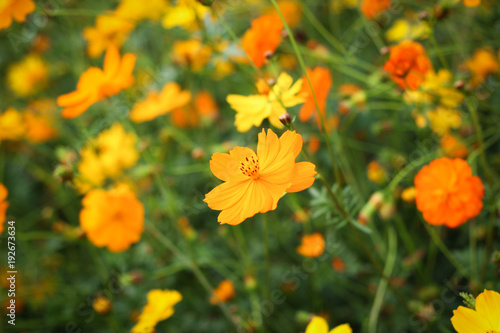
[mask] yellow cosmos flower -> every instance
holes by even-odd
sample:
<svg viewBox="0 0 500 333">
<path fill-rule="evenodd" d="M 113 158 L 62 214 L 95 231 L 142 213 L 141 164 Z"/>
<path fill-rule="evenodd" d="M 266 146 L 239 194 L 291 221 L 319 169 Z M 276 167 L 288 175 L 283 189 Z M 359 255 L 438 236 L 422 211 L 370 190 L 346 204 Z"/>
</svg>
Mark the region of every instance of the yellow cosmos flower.
<svg viewBox="0 0 500 333">
<path fill-rule="evenodd" d="M 21 140 L 25 132 L 25 128 L 22 114 L 13 108 L 9 108 L 4 112 L 0 114 L 0 143 L 4 140 L 9 140 L 16 141 Z"/>
<path fill-rule="evenodd" d="M 143 309 L 139 317 L 138 323 L 132 328 L 132 333 L 151 333 L 155 332 L 155 327 L 157 323 L 170 317 L 174 314 L 174 306 L 182 300 L 182 296 L 178 291 L 172 290 L 165 290 L 156 289 L 149 291 L 147 297 L 148 301 L 147 305 Z"/>
<path fill-rule="evenodd" d="M 203 18 L 203 16 L 208 12 L 208 7 L 202 5 L 199 1 L 193 0 L 178 0 L 177 5 L 168 9 L 163 19 L 162 24 L 166 29 L 170 29 L 179 26 L 188 29 L 196 28 L 198 20 Z"/>
<path fill-rule="evenodd" d="M 26 16 L 34 11 L 36 6 L 33 0 L 0 0 L 0 30 L 7 28 L 12 24 L 13 19 L 21 23 L 26 20 Z"/>
<path fill-rule="evenodd" d="M 127 133 L 121 124 L 118 123 L 113 125 L 110 129 L 103 131 L 96 139 L 89 142 L 80 152 L 81 160 L 77 168 L 79 172 L 78 176 L 75 180 L 75 185 L 80 193 L 85 193 L 95 187 L 102 186 L 107 178 L 116 178 L 120 176 L 124 170 L 134 166 L 139 156 L 136 146 L 137 139 L 133 133 Z"/>
<path fill-rule="evenodd" d="M 177 41 L 173 43 L 172 57 L 173 61 L 177 64 L 185 66 L 189 66 L 194 72 L 200 72 L 210 60 L 212 53 L 212 49 L 208 46 L 203 44 L 200 40 L 196 39 L 190 39 L 192 40 L 181 41 Z"/>
<path fill-rule="evenodd" d="M 136 199 L 135 195 L 126 184 L 121 184 L 109 191 L 98 189 L 90 191 L 82 200 L 83 208 L 80 213 L 80 225 L 86 234 L 88 239 L 97 247 L 107 247 L 110 252 L 121 252 L 126 250 L 134 243 L 138 242 L 144 229 L 144 209 L 142 203 Z"/>
<path fill-rule="evenodd" d="M 140 0 L 122 0 L 119 5 L 115 11 L 116 15 L 124 18 L 138 22 L 147 19 L 155 21 L 158 21 L 164 13 L 168 6 L 168 2 L 165 0 L 150 0 L 146 1 Z"/>
<path fill-rule="evenodd" d="M 182 91 L 180 85 L 174 82 L 166 83 L 160 93 L 154 91 L 149 93 L 145 100 L 136 103 L 133 108 L 129 116 L 132 121 L 138 123 L 152 120 L 159 116 L 166 114 L 175 109 L 182 107 L 191 101 L 191 93 L 187 90 Z"/>
<path fill-rule="evenodd" d="M 441 136 L 449 133 L 451 129 L 460 127 L 462 120 L 461 113 L 456 110 L 442 107 L 437 107 L 436 109 L 428 111 L 427 116 L 429 120 L 431 129 L 437 134 Z"/>
<path fill-rule="evenodd" d="M 211 209 L 221 211 L 218 217 L 218 223 L 236 225 L 258 213 L 263 213 L 276 209 L 279 200 L 284 193 L 299 192 L 312 186 L 315 174 L 315 165 L 309 162 L 302 162 L 296 163 L 295 160 L 302 148 L 302 137 L 294 131 L 287 131 L 279 138 L 270 128 L 266 136 L 264 129 L 259 135 L 259 140 L 256 153 L 248 147 L 236 147 L 227 154 L 216 153 L 212 157 L 210 164 L 211 171 L 218 178 L 225 182 L 215 188 L 207 194 L 204 200 Z"/>
<path fill-rule="evenodd" d="M 86 27 L 83 31 L 83 36 L 88 42 L 87 52 L 90 57 L 95 58 L 99 57 L 101 54 L 111 46 L 118 48 L 120 48 L 128 37 L 129 33 L 133 30 L 135 26 L 134 22 L 129 19 L 115 15 L 114 13 L 109 13 L 97 16 L 95 23 L 95 27 Z"/>
<path fill-rule="evenodd" d="M 451 319 L 453 326 L 458 333 L 496 333 L 500 332 L 500 294 L 497 292 L 488 290 L 484 290 L 484 292 L 477 296 L 475 303 L 475 310 L 461 306 L 456 310 L 453 311 L 454 315 Z"/>
<path fill-rule="evenodd" d="M 462 93 L 456 90 L 453 86 L 453 77 L 451 72 L 445 69 L 441 69 L 436 73 L 430 70 L 426 75 L 425 81 L 421 85 L 421 90 L 429 94 L 438 99 L 439 104 L 444 107 L 452 108 L 456 108 L 461 104 L 465 97 Z"/>
<path fill-rule="evenodd" d="M 329 329 L 327 321 L 323 318 L 318 316 L 314 316 L 310 323 L 308 325 L 306 329 L 305 333 L 352 333 L 352 330 L 349 324 L 344 324 L 336 327 L 329 331 Z"/>
<path fill-rule="evenodd" d="M 283 127 L 279 119 L 280 115 L 286 112 L 285 108 L 294 106 L 305 102 L 305 98 L 299 94 L 302 89 L 303 80 L 299 79 L 293 84 L 293 78 L 284 72 L 279 76 L 275 85 L 273 85 L 267 94 L 253 95 L 249 96 L 231 95 L 227 95 L 227 101 L 236 112 L 235 124 L 238 131 L 243 132 L 250 130 L 252 126 L 260 126 L 263 120 L 268 118 L 271 124 L 279 129 Z"/>
<path fill-rule="evenodd" d="M 7 82 L 10 89 L 17 95 L 23 97 L 29 96 L 35 94 L 43 87 L 47 80 L 49 72 L 48 64 L 38 55 L 34 54 L 30 54 L 21 61 L 10 66 L 7 75 Z"/>
<path fill-rule="evenodd" d="M 404 19 L 399 19 L 394 22 L 392 27 L 386 32 L 386 39 L 390 42 L 397 42 L 408 39 L 414 40 L 427 37 L 429 31 L 429 27 L 427 23 L 423 21 L 414 22 Z"/>
</svg>

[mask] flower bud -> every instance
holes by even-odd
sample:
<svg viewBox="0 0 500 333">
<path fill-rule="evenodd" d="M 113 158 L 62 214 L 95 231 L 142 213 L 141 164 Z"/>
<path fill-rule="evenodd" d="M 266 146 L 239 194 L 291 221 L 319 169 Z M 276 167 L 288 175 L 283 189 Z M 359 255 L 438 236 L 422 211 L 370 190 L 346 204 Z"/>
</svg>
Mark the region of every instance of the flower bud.
<svg viewBox="0 0 500 333">
<path fill-rule="evenodd" d="M 292 121 L 291 117 L 289 113 L 285 113 L 279 116 L 279 118 L 280 122 L 284 125 L 288 127 L 291 123 Z"/>
<path fill-rule="evenodd" d="M 100 297 L 95 298 L 92 304 L 94 311 L 101 315 L 105 315 L 109 313 L 112 307 L 112 303 L 111 302 L 107 297 L 103 296 L 98 296 Z"/>
</svg>

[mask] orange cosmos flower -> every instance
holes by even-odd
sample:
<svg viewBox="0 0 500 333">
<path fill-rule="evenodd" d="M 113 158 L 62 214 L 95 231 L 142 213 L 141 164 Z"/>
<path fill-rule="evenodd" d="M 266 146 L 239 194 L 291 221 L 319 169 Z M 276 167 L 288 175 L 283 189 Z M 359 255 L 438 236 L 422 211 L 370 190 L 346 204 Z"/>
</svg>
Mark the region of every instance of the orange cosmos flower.
<svg viewBox="0 0 500 333">
<path fill-rule="evenodd" d="M 154 91 L 149 93 L 145 100 L 136 103 L 133 108 L 130 114 L 130 119 L 133 121 L 138 123 L 152 120 L 159 116 L 166 114 L 175 109 L 183 106 L 190 102 L 191 98 L 191 93 L 188 91 L 182 91 L 180 85 L 174 82 L 166 83 L 160 93 Z"/>
<path fill-rule="evenodd" d="M 302 15 L 302 9 L 296 1 L 292 0 L 278 0 L 277 3 L 284 18 L 288 25 L 292 28 L 296 27 L 299 23 L 301 19 Z M 275 6 L 271 6 L 265 10 L 265 14 L 272 15 L 280 19 L 280 15 L 274 7 Z"/>
<path fill-rule="evenodd" d="M 366 18 L 371 19 L 375 18 L 382 12 L 386 10 L 390 7 L 391 3 L 391 0 L 363 0 L 361 4 L 360 9 L 362 13 Z"/>
<path fill-rule="evenodd" d="M 13 19 L 21 23 L 26 20 L 26 16 L 34 11 L 36 6 L 33 0 L 2 0 L 0 3 L 0 29 L 4 29 L 9 27 L 12 23 Z"/>
<path fill-rule="evenodd" d="M 88 239 L 97 247 L 106 247 L 113 252 L 121 252 L 126 250 L 134 243 L 139 241 L 144 228 L 144 209 L 142 203 L 136 199 L 135 195 L 126 184 L 121 184 L 109 191 L 99 189 L 91 190 L 82 200 L 83 208 L 80 214 L 80 225 L 87 235 Z"/>
<path fill-rule="evenodd" d="M 463 0 L 463 2 L 464 6 L 469 7 L 476 7 L 480 5 L 481 4 L 481 0 Z M 457 2 L 461 0 L 456 0 Z"/>
<path fill-rule="evenodd" d="M 107 49 L 111 46 L 119 48 L 121 47 L 128 37 L 129 33 L 135 28 L 134 22 L 129 19 L 115 15 L 114 13 L 108 13 L 103 15 L 98 15 L 95 22 L 95 27 L 86 27 L 83 31 L 83 36 L 88 42 L 87 53 L 92 58 L 97 58 Z"/>
<path fill-rule="evenodd" d="M 331 73 L 327 68 L 321 67 L 317 67 L 313 70 L 307 68 L 307 72 L 317 100 L 320 111 L 324 116 L 325 114 L 326 104 L 329 91 L 333 83 Z M 315 102 L 309 85 L 305 76 L 304 75 L 303 80 L 305 83 L 302 87 L 303 94 L 307 96 L 305 104 L 300 108 L 299 119 L 304 122 L 310 119 L 313 115 L 316 115 L 316 120 L 319 127 L 320 119 L 316 113 L 317 111 Z"/>
<path fill-rule="evenodd" d="M 266 134 L 264 130 L 259 134 L 259 140 L 256 153 L 251 149 L 244 147 L 236 147 L 227 154 L 216 153 L 212 156 L 210 167 L 214 175 L 225 182 L 215 188 L 207 194 L 204 200 L 211 209 L 223 211 L 218 215 L 218 223 L 236 225 L 258 213 L 263 213 L 276 209 L 278 201 L 285 192 L 297 192 L 308 188 L 314 183 L 315 165 L 309 162 L 302 162 L 296 163 L 295 160 L 302 148 L 302 137 L 294 131 L 287 131 L 279 138 L 270 128 Z"/>
<path fill-rule="evenodd" d="M 4 223 L 6 219 L 6 211 L 9 205 L 9 203 L 4 199 L 6 199 L 8 195 L 8 191 L 6 187 L 1 183 L 0 184 L 0 234 L 3 232 L 4 228 Z"/>
<path fill-rule="evenodd" d="M 468 150 L 466 145 L 460 141 L 460 139 L 451 134 L 446 134 L 441 137 L 440 142 L 443 151 L 446 156 L 453 158 L 465 158 L 468 154 Z"/>
<path fill-rule="evenodd" d="M 200 91 L 195 97 L 192 105 L 187 105 L 181 108 L 173 110 L 171 117 L 173 124 L 180 128 L 188 128 L 199 127 L 201 123 L 209 122 L 215 119 L 218 115 L 218 105 L 208 91 Z"/>
<path fill-rule="evenodd" d="M 319 233 L 314 233 L 310 235 L 304 235 L 301 240 L 301 245 L 297 247 L 297 253 L 305 257 L 314 258 L 321 256 L 323 254 L 325 247 L 325 241 L 323 236 Z"/>
<path fill-rule="evenodd" d="M 118 48 L 110 46 L 107 51 L 104 60 L 104 66 L 103 70 L 95 67 L 91 67 L 82 74 L 78 82 L 76 91 L 63 95 L 58 97 L 57 102 L 59 106 L 65 107 L 62 113 L 64 118 L 73 118 L 77 117 L 86 111 L 90 106 L 99 101 L 117 94 L 123 89 L 130 87 L 134 81 L 132 74 L 135 65 L 136 55 L 129 53 L 125 54 L 121 60 Z"/>
<path fill-rule="evenodd" d="M 235 290 L 234 285 L 231 280 L 222 280 L 224 281 L 220 282 L 210 299 L 210 304 L 215 305 L 221 302 L 225 303 L 229 301 L 234 298 L 235 294 Z"/>
<path fill-rule="evenodd" d="M 54 125 L 55 121 L 53 114 L 57 107 L 56 106 L 54 101 L 47 99 L 43 99 L 31 103 L 27 110 L 24 113 L 24 120 L 26 127 L 26 131 L 25 135 L 28 140 L 35 143 L 42 143 L 48 141 L 57 137 L 58 135 L 57 131 Z"/>
<path fill-rule="evenodd" d="M 409 89 L 416 90 L 424 80 L 427 73 L 433 69 L 431 62 L 427 55 L 425 50 L 420 43 L 406 40 L 390 48 L 390 59 L 384 64 L 384 69 L 390 74 L 393 81 L 398 84 L 401 89 Z"/>
<path fill-rule="evenodd" d="M 423 167 L 416 176 L 414 181 L 417 192 L 416 199 L 417 208 L 423 213 L 423 217 L 429 224 L 436 225 L 445 225 L 451 228 L 458 227 L 464 223 L 469 219 L 478 215 L 483 207 L 482 199 L 484 195 L 484 188 L 480 178 L 472 175 L 471 169 L 467 162 L 461 159 L 452 159 L 445 157 L 433 160 L 428 166 Z"/>
<path fill-rule="evenodd" d="M 283 24 L 280 18 L 276 17 L 277 16 L 264 15 L 252 21 L 250 29 L 246 31 L 242 39 L 242 46 L 244 50 L 248 55 L 258 69 L 266 63 L 266 53 L 274 53 L 281 42 L 282 36 Z"/>
<path fill-rule="evenodd" d="M 487 76 L 491 74 L 498 73 L 500 68 L 499 63 L 497 57 L 493 53 L 491 49 L 486 48 L 482 49 L 479 49 L 475 51 L 472 57 L 467 60 L 465 64 L 471 73 L 472 75 L 470 82 L 471 86 L 476 87 L 486 80 Z"/>
</svg>

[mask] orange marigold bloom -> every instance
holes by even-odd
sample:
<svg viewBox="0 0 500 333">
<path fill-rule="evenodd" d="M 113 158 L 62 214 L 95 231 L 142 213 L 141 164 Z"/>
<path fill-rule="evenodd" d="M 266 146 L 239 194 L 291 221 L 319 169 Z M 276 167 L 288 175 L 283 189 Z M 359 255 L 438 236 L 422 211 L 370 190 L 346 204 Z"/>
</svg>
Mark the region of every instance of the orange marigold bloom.
<svg viewBox="0 0 500 333">
<path fill-rule="evenodd" d="M 252 21 L 250 29 L 246 31 L 242 39 L 242 46 L 245 51 L 253 62 L 258 68 L 262 67 L 266 61 L 266 54 L 270 52 L 274 53 L 281 42 L 283 26 L 281 19 L 275 16 L 268 15 L 264 15 Z"/>
<path fill-rule="evenodd" d="M 360 9 L 362 13 L 366 18 L 371 19 L 375 18 L 382 12 L 386 10 L 390 7 L 391 3 L 391 0 L 363 0 L 360 6 Z"/>
<path fill-rule="evenodd" d="M 8 191 L 6 187 L 1 183 L 0 184 L 0 234 L 3 232 L 4 228 L 4 223 L 6 219 L 6 211 L 9 205 L 9 204 L 6 200 L 6 199 L 8 195 Z"/>
<path fill-rule="evenodd" d="M 126 184 L 121 184 L 109 191 L 98 189 L 92 190 L 83 198 L 82 202 L 83 208 L 80 213 L 80 225 L 85 232 L 89 240 L 97 247 L 106 247 L 113 252 L 121 252 L 126 250 L 134 243 L 139 241 L 144 228 L 144 209 L 142 203 L 136 199 L 135 195 Z"/>
<path fill-rule="evenodd" d="M 305 257 L 314 258 L 321 256 L 323 254 L 325 247 L 325 241 L 323 236 L 319 233 L 315 233 L 308 235 L 304 235 L 301 240 L 301 245 L 297 247 L 297 253 Z"/>
<path fill-rule="evenodd" d="M 296 163 L 295 160 L 302 148 L 302 137 L 294 131 L 287 131 L 279 138 L 270 128 L 266 134 L 264 130 L 259 134 L 259 140 L 256 153 L 248 147 L 236 147 L 227 154 L 216 153 L 211 157 L 210 168 L 214 175 L 225 182 L 215 188 L 207 194 L 204 200 L 211 209 L 223 211 L 218 215 L 218 223 L 236 225 L 258 213 L 263 213 L 276 209 L 279 200 L 285 192 L 297 192 L 309 188 L 314 183 L 315 165 L 309 162 L 302 162 Z"/>
<path fill-rule="evenodd" d="M 384 68 L 391 76 L 392 80 L 399 85 L 400 88 L 416 90 L 424 80 L 426 74 L 432 69 L 432 64 L 426 53 L 426 51 L 420 43 L 406 40 L 390 48 L 390 59 L 385 63 Z"/>
<path fill-rule="evenodd" d="M 215 305 L 221 302 L 225 303 L 233 299 L 235 295 L 235 290 L 234 285 L 232 281 L 226 279 L 219 283 L 219 284 L 215 290 L 214 288 L 214 294 L 212 295 L 210 299 L 210 304 Z"/>
<path fill-rule="evenodd" d="M 333 83 L 331 73 L 327 68 L 321 67 L 317 67 L 312 70 L 307 67 L 307 72 L 317 100 L 320 111 L 324 116 L 325 114 L 326 104 L 328 95 Z M 305 76 L 302 78 L 305 83 L 302 87 L 302 92 L 307 98 L 305 103 L 301 108 L 299 114 L 299 119 L 304 122 L 310 119 L 314 114 L 319 127 L 320 121 L 319 115 L 316 114 L 317 111 L 312 92 Z"/>
<path fill-rule="evenodd" d="M 62 113 L 64 118 L 73 118 L 77 117 L 86 111 L 90 106 L 99 101 L 117 94 L 123 89 L 130 87 L 134 81 L 132 74 L 135 65 L 136 55 L 129 53 L 125 54 L 121 60 L 118 48 L 110 46 L 107 51 L 104 60 L 104 65 L 103 70 L 95 67 L 91 67 L 82 74 L 78 82 L 76 91 L 63 95 L 58 97 L 57 102 L 59 106 L 65 107 Z"/>
<path fill-rule="evenodd" d="M 484 195 L 484 189 L 483 184 L 480 178 L 472 175 L 471 169 L 467 162 L 461 159 L 452 159 L 444 157 L 432 161 L 428 166 L 424 166 L 416 176 L 414 181 L 417 192 L 416 199 L 417 208 L 423 213 L 423 217 L 429 224 L 436 225 L 445 225 L 451 228 L 457 227 L 479 214 L 483 207 L 482 199 Z"/>
<path fill-rule="evenodd" d="M 9 27 L 12 23 L 13 19 L 21 23 L 26 20 L 26 16 L 34 11 L 36 6 L 34 0 L 2 0 L 0 3 L 0 29 L 4 29 Z"/>
</svg>

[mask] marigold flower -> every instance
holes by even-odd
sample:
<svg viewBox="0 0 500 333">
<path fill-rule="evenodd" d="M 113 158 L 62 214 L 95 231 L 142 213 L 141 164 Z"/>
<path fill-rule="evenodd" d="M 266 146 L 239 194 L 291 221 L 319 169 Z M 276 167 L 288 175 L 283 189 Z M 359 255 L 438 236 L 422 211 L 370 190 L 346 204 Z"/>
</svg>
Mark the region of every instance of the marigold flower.
<svg viewBox="0 0 500 333">
<path fill-rule="evenodd" d="M 331 330 L 329 330 L 328 324 L 326 320 L 323 318 L 319 316 L 313 316 L 312 320 L 309 323 L 306 329 L 305 333 L 352 333 L 352 330 L 349 324 L 343 324 L 336 327 Z"/>
<path fill-rule="evenodd" d="M 424 79 L 426 74 L 432 69 L 432 64 L 423 47 L 420 43 L 406 40 L 390 48 L 390 59 L 385 63 L 384 68 L 391 76 L 392 80 L 402 89 L 408 89 L 417 90 Z"/>
<path fill-rule="evenodd" d="M 484 189 L 483 184 L 480 178 L 472 175 L 471 169 L 467 162 L 461 159 L 452 159 L 444 157 L 433 160 L 428 166 L 424 166 L 415 177 L 414 181 L 417 192 L 416 201 L 418 210 L 422 212 L 424 218 L 429 224 L 436 225 L 445 225 L 451 228 L 457 227 L 479 214 L 483 207 L 482 199 L 484 195 Z"/>
<path fill-rule="evenodd" d="M 21 140 L 25 132 L 25 127 L 24 120 L 22 114 L 13 108 L 9 108 L 4 112 L 0 114 L 0 143 L 4 140 L 9 140 L 16 141 Z"/>
<path fill-rule="evenodd" d="M 321 67 L 317 67 L 312 70 L 307 67 L 307 71 L 321 113 L 325 116 L 326 103 L 329 92 L 333 83 L 332 77 L 330 72 L 327 68 Z M 312 92 L 305 76 L 304 75 L 303 81 L 307 83 L 302 86 L 302 92 L 306 97 L 306 101 L 299 111 L 299 119 L 304 122 L 310 119 L 314 114 L 319 127 L 320 123 L 320 117 L 316 114 L 317 112 L 316 106 Z"/>
<path fill-rule="evenodd" d="M 13 20 L 21 23 L 26 20 L 26 16 L 34 11 L 36 7 L 34 0 L 4 0 L 0 2 L 0 30 L 7 28 L 11 25 Z"/>
<path fill-rule="evenodd" d="M 484 49 L 479 49 L 475 51 L 472 57 L 467 60 L 465 64 L 469 70 L 472 74 L 470 81 L 471 87 L 476 87 L 486 80 L 487 76 L 491 74 L 498 73 L 500 69 L 498 60 L 491 50 L 486 48 Z"/>
<path fill-rule="evenodd" d="M 128 37 L 129 33 L 134 29 L 135 25 L 130 19 L 118 16 L 113 13 L 109 13 L 97 16 L 95 23 L 95 27 L 86 27 L 83 31 L 83 36 L 88 42 L 87 54 L 92 58 L 97 58 L 107 49 L 112 46 L 117 48 L 121 47 Z"/>
<path fill-rule="evenodd" d="M 121 60 L 118 48 L 110 46 L 107 51 L 104 60 L 104 70 L 95 67 L 91 67 L 82 74 L 78 82 L 76 91 L 64 95 L 58 96 L 57 102 L 59 106 L 65 107 L 62 113 L 63 117 L 68 118 L 73 118 L 77 117 L 86 111 L 90 106 L 99 101 L 117 94 L 123 89 L 130 87 L 134 81 L 132 74 L 135 65 L 136 55 L 129 53 L 125 54 Z"/>
<path fill-rule="evenodd" d="M 218 223 L 236 225 L 258 213 L 263 213 L 276 209 L 279 200 L 284 193 L 299 192 L 312 186 L 315 174 L 315 165 L 309 162 L 302 162 L 296 163 L 295 160 L 302 148 L 302 137 L 294 131 L 287 131 L 279 138 L 270 128 L 266 134 L 264 130 L 259 134 L 259 140 L 256 153 L 251 149 L 243 147 L 236 147 L 227 154 L 215 153 L 210 162 L 211 170 L 215 176 L 225 182 L 215 188 L 207 194 L 204 200 L 211 209 L 223 211 L 218 215 Z"/>
<path fill-rule="evenodd" d="M 213 305 L 215 305 L 219 303 L 225 303 L 233 299 L 235 295 L 235 290 L 233 282 L 230 280 L 226 279 L 226 280 L 221 281 L 218 286 L 214 289 L 214 293 L 211 297 L 209 302 Z"/>
<path fill-rule="evenodd" d="M 39 55 L 31 54 L 26 56 L 23 60 L 10 66 L 7 73 L 7 82 L 10 89 L 17 95 L 23 97 L 29 96 L 39 92 L 41 88 L 43 88 L 46 83 L 48 77 L 49 71 L 48 65 L 46 63 Z"/>
<path fill-rule="evenodd" d="M 75 180 L 75 185 L 80 193 L 85 193 L 95 187 L 102 186 L 107 178 L 116 178 L 120 176 L 125 169 L 133 167 L 140 156 L 136 148 L 137 139 L 133 133 L 127 133 L 120 123 L 116 123 L 110 128 L 102 132 L 95 140 L 91 140 L 80 152 L 81 160 L 77 168 L 80 174 Z"/>
<path fill-rule="evenodd" d="M 461 306 L 458 307 L 458 309 L 453 311 L 453 316 L 451 319 L 453 326 L 458 333 L 467 333 L 500 332 L 500 295 L 498 292 L 487 290 L 483 290 L 485 291 L 476 297 L 475 304 L 475 310 Z"/>
<path fill-rule="evenodd" d="M 8 191 L 6 187 L 1 183 L 0 184 L 0 234 L 3 232 L 4 228 L 4 223 L 6 219 L 6 212 L 9 205 L 9 204 L 6 200 L 6 199 L 8 195 Z"/>
<path fill-rule="evenodd" d="M 174 42 L 173 47 L 173 53 L 172 58 L 175 63 L 181 65 L 185 66 L 189 66 L 194 72 L 200 72 L 210 60 L 212 53 L 212 49 L 208 46 L 203 44 L 200 40 L 196 39 L 190 39 L 192 40 L 181 41 L 179 40 Z"/>
<path fill-rule="evenodd" d="M 142 203 L 136 199 L 135 195 L 126 184 L 121 184 L 116 187 L 108 191 L 100 189 L 91 190 L 82 200 L 83 208 L 80 213 L 80 224 L 90 241 L 97 247 L 107 247 L 110 252 L 121 252 L 126 250 L 134 243 L 138 242 L 144 229 L 144 209 Z"/>
<path fill-rule="evenodd" d="M 165 290 L 155 289 L 150 291 L 149 291 L 147 296 L 148 302 L 146 306 L 143 309 L 138 319 L 138 323 L 132 328 L 132 333 L 155 333 L 155 327 L 159 322 L 167 319 L 174 314 L 174 306 L 182 300 L 182 296 L 177 290 Z"/>
<path fill-rule="evenodd" d="M 252 21 L 250 29 L 246 31 L 242 39 L 242 46 L 244 50 L 258 69 L 266 63 L 266 54 L 275 52 L 281 42 L 282 36 L 283 24 L 280 18 L 275 16 L 265 15 Z"/>
<path fill-rule="evenodd" d="M 162 115 L 166 114 L 175 109 L 183 106 L 190 102 L 191 98 L 191 92 L 181 89 L 180 85 L 174 82 L 169 82 L 163 86 L 162 91 L 159 93 L 155 91 L 149 93 L 145 100 L 135 103 L 129 116 L 131 120 L 138 123 L 152 120 Z"/>
<path fill-rule="evenodd" d="M 377 17 L 380 13 L 386 10 L 390 7 L 391 3 L 391 0 L 362 0 L 362 1 L 360 5 L 360 9 L 363 15 L 368 19 L 373 19 Z"/>
<path fill-rule="evenodd" d="M 250 130 L 252 126 L 260 126 L 264 119 L 269 118 L 270 123 L 277 128 L 282 128 L 283 126 L 279 120 L 279 116 L 286 112 L 285 108 L 294 106 L 304 102 L 304 98 L 299 93 L 302 88 L 303 80 L 299 78 L 294 85 L 293 80 L 287 73 L 281 73 L 277 80 L 277 82 L 269 91 L 264 94 L 247 96 L 235 95 L 227 95 L 227 101 L 233 109 L 237 112 L 235 122 L 238 131 L 243 132 Z"/>
<path fill-rule="evenodd" d="M 297 253 L 305 257 L 314 258 L 321 256 L 323 254 L 325 247 L 325 241 L 323 236 L 319 233 L 314 233 L 309 235 L 305 235 L 302 237 L 300 246 L 297 247 Z"/>
<path fill-rule="evenodd" d="M 48 99 L 44 99 L 33 102 L 24 113 L 24 118 L 26 129 L 25 137 L 33 143 L 42 143 L 48 141 L 57 137 L 58 133 L 54 125 L 53 113 L 57 109 L 54 101 Z"/>
</svg>

